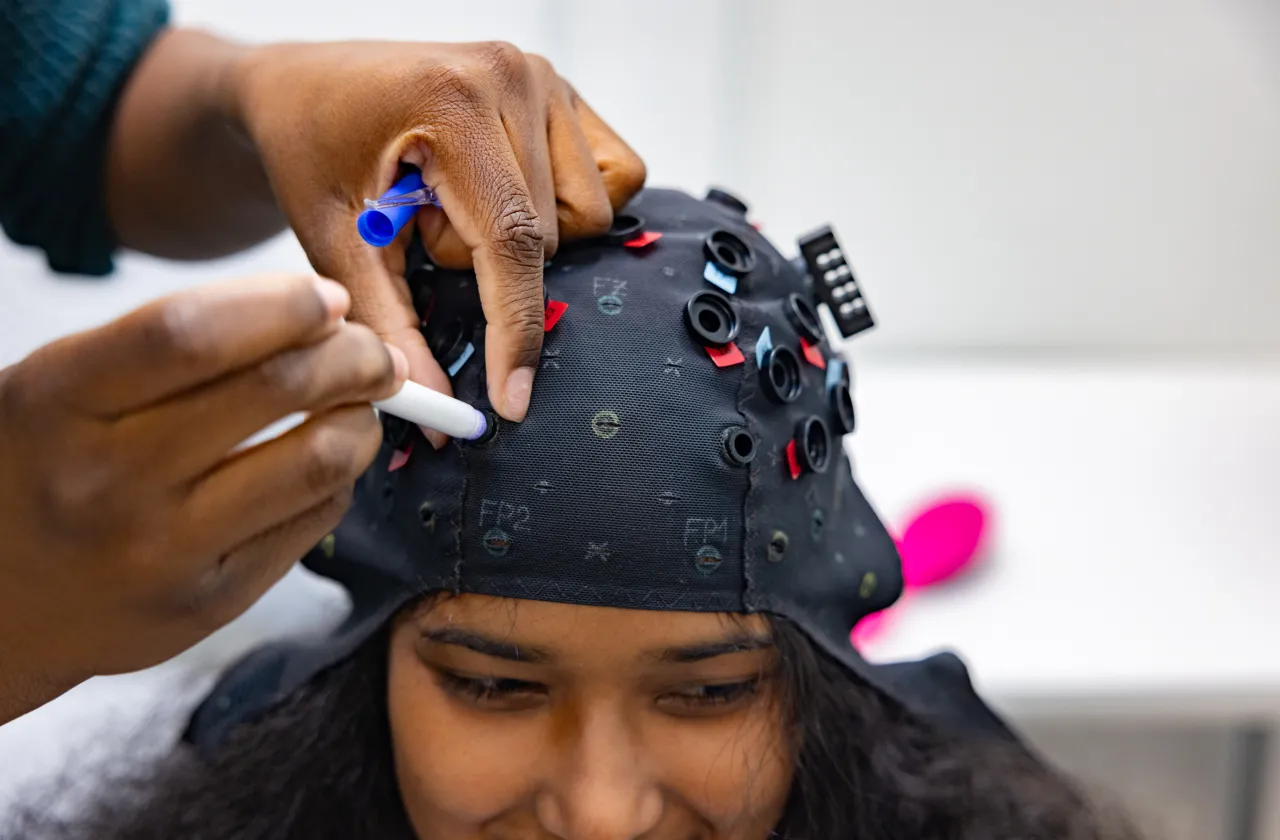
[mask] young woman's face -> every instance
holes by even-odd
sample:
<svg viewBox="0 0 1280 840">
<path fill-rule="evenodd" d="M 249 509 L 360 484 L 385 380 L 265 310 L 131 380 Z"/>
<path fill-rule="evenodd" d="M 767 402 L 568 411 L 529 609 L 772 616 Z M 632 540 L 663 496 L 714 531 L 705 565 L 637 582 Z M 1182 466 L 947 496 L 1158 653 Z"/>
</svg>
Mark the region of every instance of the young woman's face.
<svg viewBox="0 0 1280 840">
<path fill-rule="evenodd" d="M 389 708 L 397 774 L 408 816 L 421 840 L 639 840 L 764 840 L 781 817 L 791 780 L 791 750 L 772 674 L 775 657 L 766 622 L 759 616 L 620 610 L 466 595 L 444 599 L 400 620 L 393 633 L 390 653 Z"/>
</svg>

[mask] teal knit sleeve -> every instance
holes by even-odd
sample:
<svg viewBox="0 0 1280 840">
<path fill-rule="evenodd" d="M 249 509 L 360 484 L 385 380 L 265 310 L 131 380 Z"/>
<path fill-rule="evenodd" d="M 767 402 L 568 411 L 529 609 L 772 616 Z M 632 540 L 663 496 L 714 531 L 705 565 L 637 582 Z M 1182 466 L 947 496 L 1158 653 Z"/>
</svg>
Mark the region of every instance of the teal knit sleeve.
<svg viewBox="0 0 1280 840">
<path fill-rule="evenodd" d="M 167 0 L 0 0 L 0 224 L 11 241 L 43 249 L 50 267 L 56 272 L 101 275 L 111 273 L 116 242 L 107 217 L 105 194 L 105 163 L 111 116 L 128 75 L 151 41 L 168 21 Z"/>
</svg>

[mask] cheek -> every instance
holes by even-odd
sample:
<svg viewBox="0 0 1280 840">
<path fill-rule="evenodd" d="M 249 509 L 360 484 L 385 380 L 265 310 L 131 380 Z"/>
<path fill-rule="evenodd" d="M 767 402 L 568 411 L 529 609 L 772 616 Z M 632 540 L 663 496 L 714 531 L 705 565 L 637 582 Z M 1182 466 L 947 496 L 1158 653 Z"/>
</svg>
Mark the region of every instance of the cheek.
<svg viewBox="0 0 1280 840">
<path fill-rule="evenodd" d="M 791 785 L 793 764 L 778 714 L 765 703 L 745 716 L 719 723 L 675 724 L 656 741 L 665 770 L 664 776 L 675 794 L 727 836 L 753 836 L 752 831 L 764 831 L 763 837 L 780 820 Z"/>
<path fill-rule="evenodd" d="M 396 773 L 405 808 L 415 826 L 433 825 L 433 833 L 446 826 L 460 828 L 477 826 L 526 802 L 535 786 L 533 758 L 542 752 L 537 732 L 519 721 L 484 715 L 466 709 L 449 696 L 412 652 L 398 653 L 394 648 L 389 666 L 388 707 Z"/>
</svg>

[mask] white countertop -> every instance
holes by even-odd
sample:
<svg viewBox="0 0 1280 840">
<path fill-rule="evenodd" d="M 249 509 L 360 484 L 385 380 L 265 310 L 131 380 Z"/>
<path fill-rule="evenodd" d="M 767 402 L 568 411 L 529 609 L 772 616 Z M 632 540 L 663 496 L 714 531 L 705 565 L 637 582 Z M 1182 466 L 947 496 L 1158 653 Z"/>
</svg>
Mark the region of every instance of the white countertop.
<svg viewBox="0 0 1280 840">
<path fill-rule="evenodd" d="M 859 427 L 849 442 L 860 482 L 880 511 L 894 524 L 927 495 L 952 488 L 979 489 L 994 503 L 993 539 L 986 564 L 966 578 L 914 598 L 866 653 L 873 659 L 909 658 L 949 646 L 969 662 L 976 684 L 994 704 L 1017 714 L 1126 714 L 1230 720 L 1251 716 L 1280 718 L 1280 481 L 1280 365 L 982 363 L 968 359 L 951 364 L 857 364 L 855 387 Z"/>
</svg>

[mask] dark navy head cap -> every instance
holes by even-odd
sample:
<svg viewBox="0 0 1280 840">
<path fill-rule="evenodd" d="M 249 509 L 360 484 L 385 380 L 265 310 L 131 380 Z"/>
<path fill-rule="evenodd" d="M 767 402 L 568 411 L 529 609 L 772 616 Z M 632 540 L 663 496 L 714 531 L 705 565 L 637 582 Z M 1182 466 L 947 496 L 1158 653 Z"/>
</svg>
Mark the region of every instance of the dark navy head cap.
<svg viewBox="0 0 1280 840">
<path fill-rule="evenodd" d="M 344 585 L 354 605 L 346 622 L 328 639 L 274 645 L 253 653 L 230 671 L 193 717 L 187 738 L 208 746 L 355 650 L 403 605 L 428 592 L 443 591 L 631 609 L 775 614 L 790 619 L 855 675 L 916 714 L 955 730 L 1003 735 L 1007 729 L 974 694 L 960 660 L 945 654 L 917 664 L 870 665 L 853 649 L 848 634 L 860 618 L 893 604 L 903 585 L 895 543 L 855 481 L 841 440 L 855 425 L 848 367 L 826 340 L 817 305 L 825 303 L 846 336 L 872 325 L 871 316 L 843 252 L 827 229 L 801 240 L 801 258 L 788 261 L 746 220 L 745 205 L 720 190 L 701 201 L 678 191 L 649 189 L 618 215 L 608 237 L 564 245 L 545 270 L 547 329 L 527 420 L 516 425 L 491 417 L 486 438 L 433 450 L 413 425 L 384 415 L 385 441 L 377 460 L 358 484 L 353 508 L 335 531 L 303 560 L 307 567 Z M 484 323 L 474 273 L 436 269 L 415 246 L 406 275 L 430 346 L 451 375 L 456 396 L 487 411 Z"/>
</svg>

